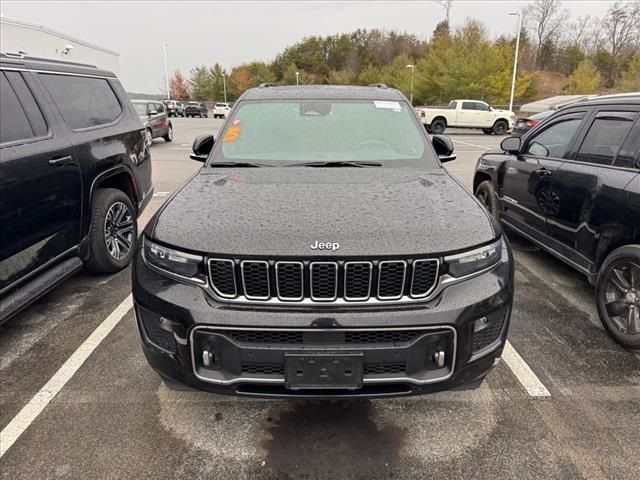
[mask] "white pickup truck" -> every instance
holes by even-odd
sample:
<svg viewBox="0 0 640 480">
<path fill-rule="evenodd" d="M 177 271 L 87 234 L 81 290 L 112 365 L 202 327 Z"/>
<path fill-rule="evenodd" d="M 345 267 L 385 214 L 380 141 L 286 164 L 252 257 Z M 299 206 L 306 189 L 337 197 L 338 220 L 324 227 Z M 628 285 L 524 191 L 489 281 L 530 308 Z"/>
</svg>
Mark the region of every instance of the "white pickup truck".
<svg viewBox="0 0 640 480">
<path fill-rule="evenodd" d="M 490 105 L 482 101 L 474 100 L 459 99 L 450 101 L 447 109 L 441 109 L 421 107 L 416 107 L 416 112 L 429 133 L 440 134 L 444 132 L 447 127 L 472 128 L 482 129 L 485 134 L 491 134 L 504 135 L 512 128 L 515 121 L 515 114 L 510 111 L 493 109 Z"/>
</svg>

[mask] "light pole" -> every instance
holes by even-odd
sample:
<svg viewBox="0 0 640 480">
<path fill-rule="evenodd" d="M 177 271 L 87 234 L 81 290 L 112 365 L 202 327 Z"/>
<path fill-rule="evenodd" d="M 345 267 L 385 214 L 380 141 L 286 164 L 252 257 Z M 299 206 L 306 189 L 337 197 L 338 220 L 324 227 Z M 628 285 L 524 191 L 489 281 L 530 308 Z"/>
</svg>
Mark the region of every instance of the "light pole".
<svg viewBox="0 0 640 480">
<path fill-rule="evenodd" d="M 414 83 L 414 79 L 415 65 L 411 64 L 409 64 L 405 67 L 411 69 L 411 78 L 410 97 L 410 102 L 412 106 L 413 104 L 413 95 Z"/>
<path fill-rule="evenodd" d="M 168 77 L 167 54 L 166 51 L 167 44 L 163 42 L 163 55 L 164 59 L 165 79 L 166 83 L 167 99 L 170 99 L 169 78 Z"/>
<path fill-rule="evenodd" d="M 227 103 L 227 99 L 226 82 L 226 75 L 223 71 L 222 75 L 223 77 L 223 86 L 224 98 L 224 102 Z"/>
<path fill-rule="evenodd" d="M 517 71 L 517 67 L 519 51 L 519 47 L 522 25 L 522 12 L 513 12 L 508 14 L 511 16 L 518 16 L 518 28 L 516 42 L 515 56 L 514 63 L 512 81 L 510 99 L 509 107 L 509 111 L 513 111 L 513 102 L 514 98 L 516 77 Z"/>
<path fill-rule="evenodd" d="M 299 71 L 296 71 L 296 84 L 298 87 L 299 83 Z"/>
</svg>

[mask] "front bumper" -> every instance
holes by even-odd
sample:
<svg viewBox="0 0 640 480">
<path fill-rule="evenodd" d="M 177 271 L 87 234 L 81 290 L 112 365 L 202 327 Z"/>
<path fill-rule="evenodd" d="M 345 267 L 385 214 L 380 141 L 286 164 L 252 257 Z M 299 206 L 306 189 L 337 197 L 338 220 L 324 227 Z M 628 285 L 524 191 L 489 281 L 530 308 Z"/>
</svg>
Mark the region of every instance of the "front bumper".
<svg viewBox="0 0 640 480">
<path fill-rule="evenodd" d="M 409 306 L 317 308 L 313 309 L 234 306 L 218 303 L 200 287 L 179 283 L 149 268 L 138 253 L 134 262 L 133 287 L 136 314 L 144 352 L 149 363 L 168 383 L 216 393 L 268 397 L 372 397 L 414 395 L 477 385 L 491 369 L 501 354 L 508 330 L 513 297 L 513 262 L 509 248 L 504 248 L 502 262 L 487 273 L 447 288 L 434 299 L 423 304 Z M 291 383 L 290 356 L 336 355 L 336 361 L 345 356 L 358 356 L 362 381 L 347 388 L 334 388 L 329 384 L 298 389 Z M 483 320 L 487 328 L 478 326 Z"/>
</svg>

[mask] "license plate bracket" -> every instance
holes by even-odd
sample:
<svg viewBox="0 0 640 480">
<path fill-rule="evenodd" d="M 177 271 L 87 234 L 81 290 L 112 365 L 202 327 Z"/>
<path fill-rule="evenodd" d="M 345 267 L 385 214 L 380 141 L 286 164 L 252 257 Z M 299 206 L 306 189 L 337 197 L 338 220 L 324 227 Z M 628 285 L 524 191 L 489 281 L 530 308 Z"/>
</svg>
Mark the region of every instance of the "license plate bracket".
<svg viewBox="0 0 640 480">
<path fill-rule="evenodd" d="M 349 353 L 315 352 L 313 353 L 285 353 L 285 387 L 293 390 L 310 389 L 342 389 L 355 390 L 362 387 L 363 375 L 363 353 Z"/>
</svg>

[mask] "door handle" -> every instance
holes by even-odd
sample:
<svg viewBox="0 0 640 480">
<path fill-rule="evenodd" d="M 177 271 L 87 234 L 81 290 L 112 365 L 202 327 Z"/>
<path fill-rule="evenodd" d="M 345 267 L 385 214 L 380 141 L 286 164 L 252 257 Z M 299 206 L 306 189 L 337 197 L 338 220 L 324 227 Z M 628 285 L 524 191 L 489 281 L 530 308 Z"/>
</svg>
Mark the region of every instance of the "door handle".
<svg viewBox="0 0 640 480">
<path fill-rule="evenodd" d="M 59 167 L 75 163 L 73 161 L 73 160 L 71 156 L 62 156 L 64 157 L 59 157 L 52 159 L 50 159 L 48 163 L 53 166 Z"/>
<path fill-rule="evenodd" d="M 539 176 L 543 177 L 546 176 L 551 176 L 553 173 L 551 171 L 544 168 L 534 171 Z"/>
</svg>

